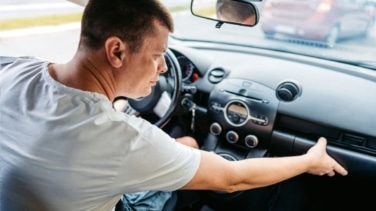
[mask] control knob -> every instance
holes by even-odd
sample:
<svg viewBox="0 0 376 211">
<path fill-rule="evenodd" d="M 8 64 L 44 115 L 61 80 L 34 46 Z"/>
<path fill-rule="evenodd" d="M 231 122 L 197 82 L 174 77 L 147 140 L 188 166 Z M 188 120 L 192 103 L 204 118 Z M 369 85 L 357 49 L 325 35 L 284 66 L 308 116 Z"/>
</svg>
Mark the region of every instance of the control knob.
<svg viewBox="0 0 376 211">
<path fill-rule="evenodd" d="M 237 142 L 239 138 L 238 134 L 236 132 L 232 131 L 228 131 L 226 134 L 226 138 L 228 142 L 233 144 Z"/>
<path fill-rule="evenodd" d="M 250 148 L 255 148 L 258 144 L 258 138 L 254 135 L 247 135 L 245 138 L 245 145 Z"/>
<path fill-rule="evenodd" d="M 222 132 L 222 128 L 219 123 L 218 123 L 214 122 L 216 123 L 212 123 L 210 127 L 210 132 L 214 135 L 218 135 Z"/>
</svg>

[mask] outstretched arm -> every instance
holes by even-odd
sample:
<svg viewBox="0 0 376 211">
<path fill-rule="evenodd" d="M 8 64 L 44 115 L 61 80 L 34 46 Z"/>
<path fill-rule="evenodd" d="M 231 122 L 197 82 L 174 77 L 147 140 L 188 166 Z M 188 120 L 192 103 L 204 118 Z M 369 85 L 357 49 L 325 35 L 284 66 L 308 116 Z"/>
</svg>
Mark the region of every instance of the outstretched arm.
<svg viewBox="0 0 376 211">
<path fill-rule="evenodd" d="M 326 153 L 326 138 L 320 138 L 317 144 L 310 148 L 307 153 L 303 155 L 295 156 L 272 158 L 255 158 L 237 161 L 229 161 L 211 152 L 201 151 L 201 162 L 198 170 L 192 180 L 182 188 L 185 189 L 202 189 L 221 190 L 231 192 L 271 185 L 304 173 L 309 173 L 317 175 L 322 175 L 326 174 L 333 177 L 336 172 L 342 175 L 347 175 L 347 171 L 337 162 Z"/>
</svg>

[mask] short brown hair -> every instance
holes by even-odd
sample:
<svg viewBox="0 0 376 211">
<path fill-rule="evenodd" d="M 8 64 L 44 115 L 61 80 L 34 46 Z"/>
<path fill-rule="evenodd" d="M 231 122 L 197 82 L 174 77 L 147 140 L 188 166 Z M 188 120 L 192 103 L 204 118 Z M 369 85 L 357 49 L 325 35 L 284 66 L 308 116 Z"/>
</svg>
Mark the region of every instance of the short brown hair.
<svg viewBox="0 0 376 211">
<path fill-rule="evenodd" d="M 108 37 L 116 36 L 128 44 L 132 52 L 137 52 L 146 36 L 152 36 L 154 32 L 154 20 L 158 20 L 160 23 L 168 28 L 171 33 L 174 29 L 173 22 L 171 15 L 166 7 L 159 0 L 89 0 L 89 1 L 84 11 L 81 24 L 81 35 L 79 47 L 98 49 L 105 44 L 104 43 Z"/>
<path fill-rule="evenodd" d="M 249 3 L 245 2 L 246 3 L 238 2 L 234 2 L 230 0 L 218 0 L 217 3 L 217 17 L 221 18 L 225 18 L 230 21 L 239 22 L 245 21 L 248 18 L 256 13 L 255 10 Z"/>
</svg>

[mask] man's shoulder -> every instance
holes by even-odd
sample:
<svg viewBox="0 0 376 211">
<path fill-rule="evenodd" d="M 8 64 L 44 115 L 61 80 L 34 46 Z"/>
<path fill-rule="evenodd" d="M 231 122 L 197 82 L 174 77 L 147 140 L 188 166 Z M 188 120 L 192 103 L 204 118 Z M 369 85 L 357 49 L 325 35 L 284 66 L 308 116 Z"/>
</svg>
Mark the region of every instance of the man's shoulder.
<svg viewBox="0 0 376 211">
<path fill-rule="evenodd" d="M 42 58 L 30 56 L 0 56 L 0 62 L 1 70 L 5 69 L 9 69 L 7 67 L 11 68 L 15 68 L 19 66 L 25 67 L 25 65 L 27 66 L 31 66 L 35 67 L 36 64 L 42 64 L 48 62 L 48 61 Z"/>
<path fill-rule="evenodd" d="M 19 57 L 7 56 L 0 56 L 0 63 L 1 69 L 7 65 L 12 63 Z"/>
</svg>

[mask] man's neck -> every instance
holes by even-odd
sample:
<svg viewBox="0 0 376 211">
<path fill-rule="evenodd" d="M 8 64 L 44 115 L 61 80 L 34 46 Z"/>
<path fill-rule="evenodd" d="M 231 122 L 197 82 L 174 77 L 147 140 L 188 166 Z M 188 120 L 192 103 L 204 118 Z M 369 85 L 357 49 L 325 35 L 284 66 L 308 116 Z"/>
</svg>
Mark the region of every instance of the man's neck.
<svg viewBox="0 0 376 211">
<path fill-rule="evenodd" d="M 94 92 L 102 94 L 107 96 L 110 101 L 115 97 L 114 95 L 115 91 L 113 86 L 114 82 L 113 76 L 110 68 L 105 61 L 100 60 L 105 57 L 101 57 L 95 54 L 88 56 L 78 52 L 68 63 L 64 64 L 49 64 L 49 72 L 52 78 L 61 83 L 69 87 L 85 91 Z"/>
</svg>

